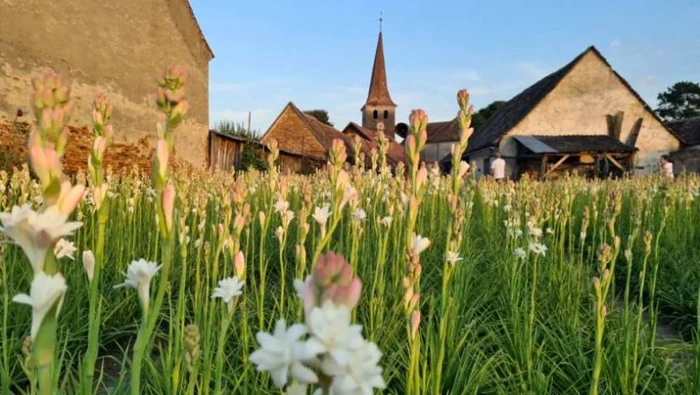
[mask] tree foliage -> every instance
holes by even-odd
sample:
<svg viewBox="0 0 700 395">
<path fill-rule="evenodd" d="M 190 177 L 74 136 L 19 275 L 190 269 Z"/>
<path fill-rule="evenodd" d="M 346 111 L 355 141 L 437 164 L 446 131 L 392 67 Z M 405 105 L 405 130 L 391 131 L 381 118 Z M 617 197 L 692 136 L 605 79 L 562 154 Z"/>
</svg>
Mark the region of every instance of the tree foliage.
<svg viewBox="0 0 700 395">
<path fill-rule="evenodd" d="M 487 106 L 482 108 L 475 113 L 472 118 L 472 126 L 475 131 L 478 130 L 484 126 L 490 117 L 494 115 L 506 102 L 504 101 L 495 101 Z"/>
<path fill-rule="evenodd" d="M 257 130 L 248 130 L 242 122 L 238 123 L 228 120 L 221 120 L 215 124 L 214 129 L 215 130 L 220 133 L 236 137 L 244 138 L 251 141 L 259 141 L 261 137 Z"/>
<path fill-rule="evenodd" d="M 318 120 L 319 121 L 329 126 L 333 127 L 334 125 L 330 121 L 329 115 L 327 110 L 323 109 L 315 109 L 311 110 L 307 110 L 303 112 L 305 113 L 312 116 Z"/>
<path fill-rule="evenodd" d="M 700 116 L 700 84 L 694 82 L 684 81 L 676 83 L 663 92 L 658 95 L 659 107 L 656 111 L 661 117 L 667 121 L 681 120 L 697 116 Z"/>
</svg>

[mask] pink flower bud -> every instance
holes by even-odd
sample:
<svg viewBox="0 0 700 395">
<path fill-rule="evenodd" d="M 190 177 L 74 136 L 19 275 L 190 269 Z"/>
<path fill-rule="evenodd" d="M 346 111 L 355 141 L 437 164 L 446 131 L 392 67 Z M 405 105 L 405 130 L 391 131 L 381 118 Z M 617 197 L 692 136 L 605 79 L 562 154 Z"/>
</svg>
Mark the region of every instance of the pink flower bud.
<svg viewBox="0 0 700 395">
<path fill-rule="evenodd" d="M 106 125 L 104 129 L 104 136 L 109 142 L 113 141 L 114 135 L 114 133 L 112 125 L 110 124 L 111 125 Z"/>
<path fill-rule="evenodd" d="M 409 122 L 411 127 L 412 133 L 417 134 L 426 129 L 428 121 L 428 117 L 425 111 L 421 109 L 413 109 L 409 117 Z"/>
<path fill-rule="evenodd" d="M 95 139 L 93 147 L 93 151 L 96 157 L 100 162 L 103 160 L 105 151 L 106 151 L 107 145 L 107 140 L 105 137 L 99 136 Z"/>
<path fill-rule="evenodd" d="M 459 171 L 458 173 L 458 177 L 461 178 L 467 173 L 470 167 L 468 163 L 465 161 L 460 161 Z"/>
<path fill-rule="evenodd" d="M 242 251 L 238 251 L 238 252 L 235 257 L 235 261 L 234 265 L 236 276 L 242 279 L 245 278 L 245 260 L 244 255 Z"/>
<path fill-rule="evenodd" d="M 353 275 L 352 268 L 344 259 L 341 255 L 330 252 L 319 257 L 314 267 L 312 277 L 314 285 L 320 290 L 321 300 L 323 302 L 330 300 L 337 304 L 343 304 L 352 309 L 356 306 L 359 300 L 362 286 L 360 279 Z"/>
<path fill-rule="evenodd" d="M 169 153 L 167 143 L 164 139 L 160 139 L 157 143 L 156 150 L 156 157 L 158 169 L 158 173 L 162 180 L 164 181 L 166 177 L 167 173 L 167 169 L 169 158 Z"/>
<path fill-rule="evenodd" d="M 162 201 L 162 206 L 164 214 L 165 224 L 167 232 L 171 232 L 172 230 L 174 211 L 174 207 L 176 192 L 174 187 L 172 184 L 168 184 L 163 192 Z"/>
<path fill-rule="evenodd" d="M 411 317 L 411 333 L 413 338 L 415 338 L 418 332 L 419 327 L 421 319 L 421 314 L 419 310 L 414 310 Z"/>
<path fill-rule="evenodd" d="M 409 135 L 406 139 L 406 144 L 408 153 L 415 153 L 416 149 L 416 143 L 415 138 L 413 135 Z"/>
<path fill-rule="evenodd" d="M 88 278 L 90 282 L 92 281 L 94 276 L 95 258 L 91 250 L 87 250 L 83 252 L 82 258 L 82 262 Z"/>
<path fill-rule="evenodd" d="M 418 171 L 416 180 L 417 188 L 420 190 L 427 180 L 428 174 L 427 169 L 423 165 Z"/>
<path fill-rule="evenodd" d="M 466 110 L 467 106 L 468 106 L 469 102 L 470 95 L 466 89 L 462 89 L 458 91 L 457 96 L 457 101 L 459 106 L 461 110 Z"/>
<path fill-rule="evenodd" d="M 75 209 L 83 197 L 85 191 L 85 187 L 86 186 L 79 184 L 72 188 L 69 181 L 65 181 L 61 184 L 60 193 L 56 205 L 59 211 L 66 216 L 69 216 Z"/>
</svg>

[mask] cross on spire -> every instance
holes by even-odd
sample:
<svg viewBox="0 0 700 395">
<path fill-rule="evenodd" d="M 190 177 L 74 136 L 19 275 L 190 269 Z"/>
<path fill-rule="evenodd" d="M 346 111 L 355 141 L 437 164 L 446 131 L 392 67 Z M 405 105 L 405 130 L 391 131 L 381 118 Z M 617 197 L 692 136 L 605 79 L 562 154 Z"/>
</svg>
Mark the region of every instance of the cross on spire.
<svg viewBox="0 0 700 395">
<path fill-rule="evenodd" d="M 380 24 L 380 34 L 382 31 L 383 17 L 383 13 L 384 12 L 380 11 L 380 16 L 379 20 Z"/>
</svg>

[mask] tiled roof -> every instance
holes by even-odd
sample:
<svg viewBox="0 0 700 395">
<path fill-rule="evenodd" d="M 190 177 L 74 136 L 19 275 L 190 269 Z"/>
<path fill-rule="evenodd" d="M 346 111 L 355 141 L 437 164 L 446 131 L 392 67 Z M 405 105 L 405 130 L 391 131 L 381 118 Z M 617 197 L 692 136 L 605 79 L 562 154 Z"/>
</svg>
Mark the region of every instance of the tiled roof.
<svg viewBox="0 0 700 395">
<path fill-rule="evenodd" d="M 528 135 L 526 136 L 514 136 L 515 139 L 532 151 L 539 154 L 558 153 L 577 153 L 581 152 L 590 153 L 630 153 L 636 150 L 634 147 L 627 145 L 616 139 L 607 135 L 570 135 L 550 136 Z"/>
<path fill-rule="evenodd" d="M 696 117 L 678 121 L 668 122 L 667 125 L 678 135 L 679 135 L 685 144 L 690 146 L 695 145 L 700 145 L 700 116 Z"/>
<path fill-rule="evenodd" d="M 444 142 L 459 141 L 459 124 L 457 118 L 450 121 L 434 122 L 427 123 L 427 143 L 435 143 Z"/>
<path fill-rule="evenodd" d="M 351 134 L 358 134 L 363 140 L 363 144 L 362 151 L 368 160 L 372 149 L 379 149 L 376 141 L 378 132 L 365 128 L 351 121 L 343 130 L 343 135 L 348 136 Z M 405 152 L 403 146 L 394 140 L 389 140 L 389 144 L 387 152 L 387 162 L 391 167 L 395 167 L 399 163 L 405 163 Z M 350 150 L 347 152 L 351 152 L 352 141 L 350 138 Z"/>
<path fill-rule="evenodd" d="M 374 61 L 370 84 L 366 105 L 374 105 L 397 106 L 392 100 L 389 93 L 387 79 L 385 64 L 382 33 L 380 31 L 377 46 Z"/>
</svg>

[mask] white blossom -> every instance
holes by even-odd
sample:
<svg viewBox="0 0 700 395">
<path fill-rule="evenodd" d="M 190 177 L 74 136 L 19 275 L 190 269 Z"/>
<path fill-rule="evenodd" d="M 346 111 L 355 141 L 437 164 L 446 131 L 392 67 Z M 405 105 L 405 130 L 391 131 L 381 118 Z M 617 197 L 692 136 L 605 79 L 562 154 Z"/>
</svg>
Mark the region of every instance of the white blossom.
<svg viewBox="0 0 700 395">
<path fill-rule="evenodd" d="M 58 316 L 67 287 L 64 277 L 59 273 L 52 276 L 46 275 L 43 271 L 39 271 L 35 275 L 31 285 L 30 294 L 18 294 L 13 299 L 14 302 L 25 304 L 32 306 L 32 314 L 31 335 L 32 339 L 35 339 L 42 322 L 51 309 L 56 306 L 55 314 Z"/>
<path fill-rule="evenodd" d="M 523 248 L 519 247 L 514 250 L 514 252 L 515 256 L 519 259 L 523 260 L 527 257 L 527 253 L 526 252 Z"/>
<path fill-rule="evenodd" d="M 162 265 L 157 265 L 156 263 L 147 261 L 143 259 L 139 259 L 131 262 L 127 269 L 124 283 L 117 285 L 113 288 L 128 287 L 136 288 L 143 306 L 144 312 L 147 312 L 150 302 L 150 283 L 152 278 L 158 271 Z"/>
<path fill-rule="evenodd" d="M 358 208 L 353 211 L 352 216 L 353 219 L 358 222 L 361 222 L 365 220 L 367 216 L 366 212 L 362 208 Z"/>
<path fill-rule="evenodd" d="M 55 245 L 54 250 L 54 254 L 58 260 L 59 259 L 66 257 L 74 261 L 74 254 L 77 250 L 73 242 L 67 240 L 61 237 Z"/>
<path fill-rule="evenodd" d="M 214 289 L 211 299 L 220 298 L 228 305 L 229 309 L 231 309 L 233 304 L 234 298 L 241 295 L 244 284 L 238 277 L 234 276 L 219 281 L 218 287 Z"/>
<path fill-rule="evenodd" d="M 319 225 L 324 226 L 325 226 L 331 213 L 330 208 L 328 205 L 326 205 L 322 207 L 316 207 L 314 212 L 313 217 Z"/>
<path fill-rule="evenodd" d="M 277 212 L 283 214 L 288 211 L 289 207 L 289 202 L 284 200 L 279 199 L 275 204 L 274 207 L 275 212 Z"/>
<path fill-rule="evenodd" d="M 391 226 L 392 221 L 392 217 L 390 216 L 386 216 L 380 219 L 380 223 L 388 228 Z"/>
<path fill-rule="evenodd" d="M 351 311 L 346 305 L 336 305 L 330 300 L 325 302 L 321 307 L 316 307 L 311 310 L 307 320 L 308 326 L 312 336 L 307 343 L 310 352 L 317 354 L 326 354 L 337 364 L 342 367 L 347 366 L 351 354 L 362 346 L 364 341 L 361 333 L 362 325 L 351 325 Z"/>
<path fill-rule="evenodd" d="M 413 233 L 412 236 L 412 251 L 414 255 L 418 255 L 428 248 L 430 245 L 430 241 L 429 239 Z"/>
<path fill-rule="evenodd" d="M 35 273 L 43 270 L 45 258 L 48 251 L 59 238 L 70 235 L 81 226 L 82 222 L 67 222 L 67 216 L 61 213 L 56 206 L 52 206 L 41 212 L 34 212 L 28 203 L 20 207 L 16 206 L 8 213 L 0 213 L 0 221 L 1 225 L 0 232 L 4 233 L 20 246 L 29 259 Z"/>
<path fill-rule="evenodd" d="M 454 266 L 457 262 L 462 260 L 462 259 L 456 252 L 448 251 L 447 253 L 446 260 L 450 265 Z"/>
<path fill-rule="evenodd" d="M 258 332 L 256 338 L 261 347 L 250 355 L 250 361 L 257 366 L 257 371 L 269 371 L 273 381 L 280 389 L 287 383 L 290 373 L 293 379 L 301 383 L 314 383 L 318 381 L 317 375 L 301 362 L 313 359 L 314 355 L 309 352 L 306 343 L 299 339 L 308 333 L 308 328 L 302 324 L 295 324 L 286 329 L 286 323 L 284 319 L 280 319 L 276 324 L 274 333 Z"/>
<path fill-rule="evenodd" d="M 375 389 L 384 389 L 386 385 L 382 375 L 382 368 L 377 364 L 382 355 L 376 344 L 369 342 L 363 341 L 361 347 L 354 351 L 350 356 L 347 366 L 341 366 L 331 359 L 324 359 L 321 366 L 322 370 L 333 377 L 331 388 L 331 393 L 340 395 L 351 394 L 372 394 Z"/>
<path fill-rule="evenodd" d="M 529 248 L 530 251 L 537 255 L 545 256 L 548 249 L 544 244 L 540 243 L 530 243 Z"/>
</svg>

